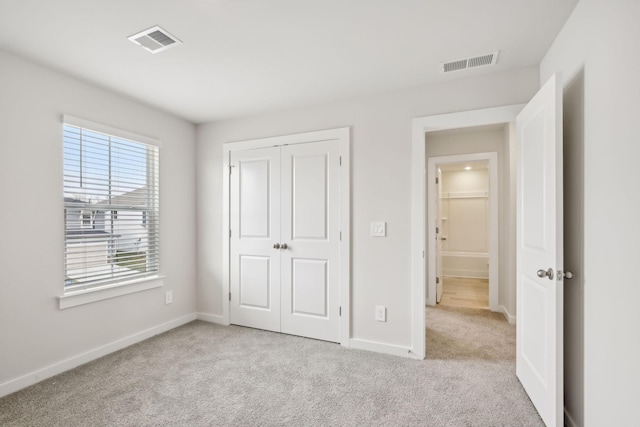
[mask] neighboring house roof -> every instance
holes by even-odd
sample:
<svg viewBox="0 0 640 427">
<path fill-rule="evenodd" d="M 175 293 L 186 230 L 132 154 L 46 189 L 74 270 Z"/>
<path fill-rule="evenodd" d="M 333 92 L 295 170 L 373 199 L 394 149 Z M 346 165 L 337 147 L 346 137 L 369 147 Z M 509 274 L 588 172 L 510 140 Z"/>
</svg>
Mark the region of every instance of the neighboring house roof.
<svg viewBox="0 0 640 427">
<path fill-rule="evenodd" d="M 106 200 L 96 203 L 96 205 L 101 206 L 110 205 L 120 205 L 124 207 L 147 207 L 148 191 L 147 187 L 144 186 L 128 192 L 117 196 L 112 196 L 110 201 Z"/>
<path fill-rule="evenodd" d="M 113 234 L 103 230 L 93 229 L 68 229 L 65 236 L 69 239 L 77 239 L 96 238 L 94 239 L 117 237 L 121 236 L 117 234 Z"/>
<path fill-rule="evenodd" d="M 69 197 L 64 197 L 64 202 L 67 203 L 83 203 L 83 201 L 81 200 Z"/>
<path fill-rule="evenodd" d="M 111 200 L 104 200 L 92 204 L 92 206 L 101 207 L 117 205 L 125 207 L 148 207 L 147 201 L 149 196 L 146 185 L 123 194 L 111 197 Z M 71 197 L 64 197 L 64 203 L 74 203 L 85 204 L 86 201 Z M 105 211 L 110 209 L 101 209 Z"/>
</svg>

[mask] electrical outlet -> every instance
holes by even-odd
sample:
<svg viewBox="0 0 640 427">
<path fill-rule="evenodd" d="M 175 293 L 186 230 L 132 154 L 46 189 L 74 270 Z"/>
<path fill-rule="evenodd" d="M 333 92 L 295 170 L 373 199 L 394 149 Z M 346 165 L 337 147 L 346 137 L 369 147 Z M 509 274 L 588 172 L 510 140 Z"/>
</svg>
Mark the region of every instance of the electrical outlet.
<svg viewBox="0 0 640 427">
<path fill-rule="evenodd" d="M 375 319 L 378 321 L 382 322 L 386 322 L 386 307 L 382 306 L 376 306 L 375 309 Z"/>
<path fill-rule="evenodd" d="M 173 298 L 172 291 L 166 291 L 165 294 L 165 304 L 167 305 L 172 303 L 173 302 Z"/>
</svg>

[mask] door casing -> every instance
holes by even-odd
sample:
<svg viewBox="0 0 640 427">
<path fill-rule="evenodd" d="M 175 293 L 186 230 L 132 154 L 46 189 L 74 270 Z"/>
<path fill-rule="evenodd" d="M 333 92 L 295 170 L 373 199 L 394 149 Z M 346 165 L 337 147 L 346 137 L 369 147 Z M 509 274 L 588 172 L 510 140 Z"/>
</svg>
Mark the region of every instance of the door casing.
<svg viewBox="0 0 640 427">
<path fill-rule="evenodd" d="M 426 259 L 427 241 L 426 226 L 427 222 L 426 211 L 427 203 L 426 180 L 425 133 L 435 131 L 514 122 L 517 115 L 526 104 L 513 105 L 477 110 L 416 118 L 412 122 L 412 153 L 411 180 L 412 184 L 411 233 L 412 244 L 411 248 L 412 288 L 412 348 L 410 352 L 411 356 L 423 360 L 426 356 L 426 336 L 425 305 L 427 266 Z"/>
<path fill-rule="evenodd" d="M 350 308 L 351 304 L 350 299 L 350 247 L 351 239 L 350 226 L 351 222 L 350 215 L 350 127 L 279 136 L 225 143 L 223 147 L 223 288 L 222 296 L 223 314 L 222 324 L 230 325 L 230 306 L 228 297 L 230 290 L 230 197 L 230 152 L 235 151 L 241 151 L 268 147 L 307 143 L 331 140 L 338 140 L 340 148 L 340 234 L 341 232 L 339 286 L 341 314 L 340 321 L 340 344 L 349 348 L 350 334 Z"/>
</svg>

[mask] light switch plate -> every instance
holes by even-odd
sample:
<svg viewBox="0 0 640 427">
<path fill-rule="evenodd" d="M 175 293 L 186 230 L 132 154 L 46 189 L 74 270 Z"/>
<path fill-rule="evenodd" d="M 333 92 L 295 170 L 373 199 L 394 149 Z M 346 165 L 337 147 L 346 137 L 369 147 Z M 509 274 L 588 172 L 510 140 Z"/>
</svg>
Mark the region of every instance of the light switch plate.
<svg viewBox="0 0 640 427">
<path fill-rule="evenodd" d="M 382 306 L 376 306 L 375 309 L 375 318 L 377 321 L 386 322 L 386 307 Z"/>
<path fill-rule="evenodd" d="M 376 237 L 385 237 L 386 235 L 386 222 L 380 221 L 375 221 L 370 223 L 370 235 Z"/>
</svg>

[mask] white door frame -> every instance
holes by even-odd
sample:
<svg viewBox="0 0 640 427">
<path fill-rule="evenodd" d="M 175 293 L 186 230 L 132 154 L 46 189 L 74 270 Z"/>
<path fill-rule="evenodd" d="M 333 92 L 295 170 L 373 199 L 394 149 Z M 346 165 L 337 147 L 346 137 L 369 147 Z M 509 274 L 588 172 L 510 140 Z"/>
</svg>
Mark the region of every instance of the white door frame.
<svg viewBox="0 0 640 427">
<path fill-rule="evenodd" d="M 421 359 L 426 357 L 425 319 L 426 267 L 426 179 L 425 132 L 513 122 L 516 116 L 524 106 L 524 104 L 506 106 L 417 118 L 412 120 L 412 230 L 411 234 L 412 238 L 411 266 L 412 270 L 412 348 L 411 352 L 414 357 Z"/>
<path fill-rule="evenodd" d="M 427 179 L 427 194 L 428 200 L 427 204 L 428 218 L 428 246 L 427 250 L 428 264 L 428 291 L 427 305 L 436 305 L 436 258 L 437 254 L 435 225 L 437 217 L 435 210 L 437 193 L 435 179 L 438 165 L 487 160 L 488 164 L 489 189 L 488 194 L 488 232 L 489 240 L 488 244 L 489 260 L 489 310 L 494 311 L 499 311 L 499 239 L 498 216 L 498 175 L 497 152 L 478 153 L 432 157 L 428 158 Z"/>
<path fill-rule="evenodd" d="M 339 140 L 341 164 L 340 173 L 340 230 L 341 234 L 340 255 L 340 282 L 339 286 L 341 314 L 340 325 L 340 344 L 346 347 L 350 346 L 350 272 L 350 244 L 351 240 L 350 225 L 351 220 L 350 213 L 350 127 L 340 128 L 288 135 L 225 143 L 223 147 L 223 289 L 222 297 L 223 313 L 222 324 L 230 325 L 230 306 L 228 297 L 230 290 L 230 243 L 229 239 L 230 231 L 230 155 L 231 151 L 237 151 L 268 147 L 332 140 Z"/>
</svg>

